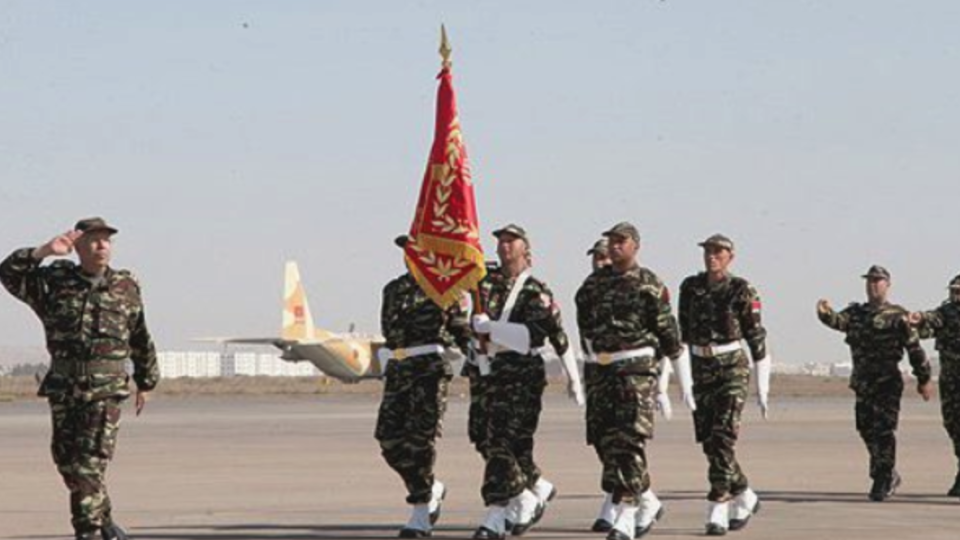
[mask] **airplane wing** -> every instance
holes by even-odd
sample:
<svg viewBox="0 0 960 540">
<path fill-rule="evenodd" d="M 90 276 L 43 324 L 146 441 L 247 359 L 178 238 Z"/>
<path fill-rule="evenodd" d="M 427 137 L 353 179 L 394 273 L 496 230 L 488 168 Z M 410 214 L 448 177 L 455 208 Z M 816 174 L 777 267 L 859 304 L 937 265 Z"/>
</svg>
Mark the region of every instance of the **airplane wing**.
<svg viewBox="0 0 960 540">
<path fill-rule="evenodd" d="M 245 338 L 237 337 L 208 337 L 204 338 L 197 338 L 191 341 L 224 344 L 240 344 L 263 345 L 272 345 L 280 348 L 284 348 L 298 344 L 300 342 L 296 340 L 285 339 L 280 337 Z"/>
</svg>

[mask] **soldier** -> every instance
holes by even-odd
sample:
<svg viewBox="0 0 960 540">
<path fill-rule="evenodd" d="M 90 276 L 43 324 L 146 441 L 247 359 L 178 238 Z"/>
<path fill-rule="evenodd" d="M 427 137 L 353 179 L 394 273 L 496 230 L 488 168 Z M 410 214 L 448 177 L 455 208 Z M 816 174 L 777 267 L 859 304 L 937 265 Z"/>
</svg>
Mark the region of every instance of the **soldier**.
<svg viewBox="0 0 960 540">
<path fill-rule="evenodd" d="M 741 340 L 745 340 L 756 369 L 757 392 L 762 413 L 766 417 L 770 372 L 770 364 L 765 345 L 766 332 L 761 323 L 761 300 L 755 289 L 745 279 L 730 274 L 729 267 L 734 258 L 734 244 L 729 238 L 717 233 L 698 245 L 703 248 L 705 271 L 685 279 L 680 288 L 679 317 L 682 340 L 690 349 L 693 386 L 695 436 L 709 462 L 708 476 L 711 487 L 708 494 L 708 516 L 706 531 L 708 535 L 724 535 L 728 530 L 737 530 L 746 526 L 751 516 L 759 510 L 760 502 L 737 461 L 734 450 L 739 432 L 741 415 L 747 396 L 750 377 L 750 360 Z M 680 362 L 681 377 L 687 368 Z"/>
<path fill-rule="evenodd" d="M 109 267 L 112 254 L 112 236 L 119 232 L 99 217 L 80 220 L 73 230 L 58 236 L 37 248 L 26 248 L 15 251 L 0 264 L 0 280 L 9 292 L 30 306 L 42 321 L 51 358 L 50 370 L 40 385 L 39 395 L 48 399 L 52 418 L 52 452 L 54 461 L 70 493 L 72 521 L 76 539 L 122 540 L 129 537 L 113 519 L 111 502 L 105 485 L 105 472 L 115 450 L 123 400 L 130 396 L 126 361 L 132 359 L 136 386 L 135 409 L 137 416 L 143 411 L 149 393 L 158 384 L 159 374 L 154 345 L 146 325 L 139 283 L 129 271 Z M 41 262 L 49 256 L 67 256 L 76 249 L 80 264 L 63 260 L 41 267 Z"/>
<path fill-rule="evenodd" d="M 653 433 L 654 400 L 663 357 L 678 358 L 681 352 L 676 321 L 671 312 L 668 290 L 655 274 L 637 263 L 640 241 L 639 233 L 632 224 L 623 222 L 606 231 L 612 264 L 597 271 L 587 278 L 576 294 L 577 315 L 580 334 L 588 353 L 587 360 L 596 364 L 593 369 L 591 406 L 587 415 L 588 442 L 596 446 L 604 467 L 603 487 L 610 490 L 615 508 L 612 528 L 607 536 L 608 540 L 628 540 L 645 535 L 663 515 L 663 505 L 652 491 L 645 448 Z"/>
<path fill-rule="evenodd" d="M 616 517 L 616 506 L 613 502 L 613 479 L 616 472 L 613 467 L 603 463 L 603 455 L 600 448 L 596 443 L 595 428 L 588 421 L 587 426 L 587 444 L 593 447 L 602 465 L 601 480 L 601 489 L 604 494 L 604 498 L 598 515 L 590 530 L 594 532 L 609 532 L 613 527 L 613 523 Z M 596 362 L 589 359 L 584 364 L 584 382 L 586 394 L 586 412 L 587 418 L 592 418 L 595 414 L 601 385 L 598 380 L 596 366 Z M 607 237 L 603 237 L 594 243 L 587 253 L 591 258 L 592 271 L 595 272 L 611 264 L 609 253 L 609 243 Z M 581 349 L 586 352 L 587 348 L 581 337 Z"/>
<path fill-rule="evenodd" d="M 408 271 L 387 284 L 383 291 L 381 326 L 386 345 L 377 352 L 386 380 L 375 433 L 387 464 L 400 475 L 409 493 L 405 501 L 413 507 L 408 523 L 399 532 L 399 538 L 419 538 L 431 536 L 433 526 L 439 518 L 446 489 L 442 482 L 435 479 L 433 470 L 436 458 L 435 439 L 441 435 L 443 415 L 445 411 L 448 387 L 452 374 L 448 351 L 454 345 L 465 351 L 469 340 L 468 319 L 462 305 L 456 305 L 444 310 L 427 297 Z M 411 240 L 407 235 L 395 238 L 396 245 L 402 248 Z"/>
<path fill-rule="evenodd" d="M 547 503 L 557 495 L 554 485 L 543 478 L 533 456 L 534 435 L 538 426 L 546 380 L 542 350 L 549 345 L 561 356 L 568 354 L 569 346 L 561 321 L 559 308 L 546 284 L 531 275 L 531 255 L 529 239 L 523 227 L 511 224 L 493 232 L 498 244 L 497 251 L 501 266 L 490 272 L 480 286 L 481 301 L 486 313 L 473 316 L 473 327 L 479 338 L 488 340 L 486 357 L 479 360 L 479 369 L 483 380 L 485 408 L 479 435 L 484 445 L 485 468 L 482 495 L 488 510 L 485 519 L 473 536 L 478 539 L 503 539 L 508 530 L 514 535 L 522 535 L 541 518 Z M 511 528 L 507 526 L 509 506 Z"/>
<path fill-rule="evenodd" d="M 951 280 L 949 284 L 949 297 L 935 310 L 911 313 L 911 323 L 918 326 L 921 339 L 936 338 L 935 346 L 939 353 L 940 366 L 939 391 L 944 426 L 951 439 L 958 464 L 958 471 L 954 483 L 946 495 L 960 498 L 960 274 Z"/>
<path fill-rule="evenodd" d="M 850 387 L 856 394 L 856 427 L 870 454 L 870 477 L 874 480 L 868 497 L 874 501 L 882 501 L 893 495 L 902 480 L 895 469 L 896 455 L 896 432 L 904 383 L 898 365 L 906 349 L 915 376 L 918 382 L 917 390 L 926 402 L 932 396 L 931 370 L 916 331 L 906 322 L 907 310 L 887 301 L 890 278 L 889 272 L 881 266 L 873 265 L 865 275 L 868 303 L 853 303 L 838 314 L 833 310 L 827 300 L 820 299 L 817 305 L 818 317 L 823 324 L 846 335 L 846 342 L 850 347 L 853 360 L 853 371 L 850 378 Z"/>
</svg>

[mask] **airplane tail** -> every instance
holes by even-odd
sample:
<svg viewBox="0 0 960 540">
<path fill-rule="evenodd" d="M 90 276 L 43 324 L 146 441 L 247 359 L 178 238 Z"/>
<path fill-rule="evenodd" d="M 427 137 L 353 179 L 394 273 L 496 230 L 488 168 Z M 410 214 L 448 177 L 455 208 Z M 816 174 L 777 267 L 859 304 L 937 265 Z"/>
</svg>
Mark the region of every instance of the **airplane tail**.
<svg viewBox="0 0 960 540">
<path fill-rule="evenodd" d="M 297 263 L 293 261 L 287 261 L 285 268 L 284 299 L 282 318 L 282 338 L 286 340 L 307 342 L 327 340 L 333 335 L 326 330 L 315 328 L 304 288 L 301 280 Z"/>
</svg>

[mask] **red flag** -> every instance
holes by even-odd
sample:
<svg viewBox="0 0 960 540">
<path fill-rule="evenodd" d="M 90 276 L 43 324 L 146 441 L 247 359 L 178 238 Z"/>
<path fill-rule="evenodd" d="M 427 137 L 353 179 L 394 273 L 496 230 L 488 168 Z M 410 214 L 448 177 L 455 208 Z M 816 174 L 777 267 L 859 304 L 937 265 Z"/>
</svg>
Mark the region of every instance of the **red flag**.
<svg viewBox="0 0 960 540">
<path fill-rule="evenodd" d="M 445 66 L 439 75 L 435 136 L 421 190 L 414 220 L 410 230 L 410 240 L 405 249 L 405 261 L 409 270 L 427 296 L 444 309 L 458 301 L 464 291 L 473 290 L 486 273 L 483 254 L 479 239 L 479 227 L 472 181 L 458 116 L 450 69 Z"/>
</svg>

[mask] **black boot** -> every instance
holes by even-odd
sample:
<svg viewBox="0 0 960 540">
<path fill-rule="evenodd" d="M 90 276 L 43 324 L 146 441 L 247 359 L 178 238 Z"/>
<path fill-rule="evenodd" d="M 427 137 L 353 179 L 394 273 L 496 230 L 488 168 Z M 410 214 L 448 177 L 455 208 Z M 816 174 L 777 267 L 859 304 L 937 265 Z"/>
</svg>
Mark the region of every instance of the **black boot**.
<svg viewBox="0 0 960 540">
<path fill-rule="evenodd" d="M 76 532 L 75 535 L 75 540 L 97 540 L 97 532 Z"/>
<path fill-rule="evenodd" d="M 901 479 L 899 475 L 896 471 L 892 471 L 889 475 L 879 476 L 875 478 L 869 494 L 870 500 L 877 502 L 882 502 L 894 494 L 901 483 Z"/>
<path fill-rule="evenodd" d="M 599 533 L 612 531 L 613 525 L 614 524 L 604 519 L 597 519 L 592 526 L 591 531 Z"/>
<path fill-rule="evenodd" d="M 127 535 L 124 529 L 115 523 L 104 526 L 101 530 L 101 536 L 102 540 L 130 540 L 131 537 Z"/>
<path fill-rule="evenodd" d="M 954 484 L 947 493 L 947 496 L 960 497 L 960 472 L 958 472 L 955 478 Z"/>
</svg>

